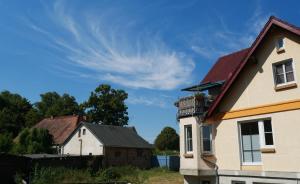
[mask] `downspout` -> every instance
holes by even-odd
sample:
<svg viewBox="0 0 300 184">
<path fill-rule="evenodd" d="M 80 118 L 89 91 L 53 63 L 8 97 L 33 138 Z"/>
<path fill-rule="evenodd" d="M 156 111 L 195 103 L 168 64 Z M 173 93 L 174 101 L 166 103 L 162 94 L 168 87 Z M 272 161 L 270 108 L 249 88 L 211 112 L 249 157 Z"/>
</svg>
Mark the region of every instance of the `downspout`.
<svg viewBox="0 0 300 184">
<path fill-rule="evenodd" d="M 213 165 L 214 165 L 216 180 L 216 184 L 219 184 L 219 176 L 218 172 L 219 168 L 217 164 L 213 162 L 211 162 L 211 161 L 206 159 L 202 154 L 201 157 L 204 161 L 205 161 Z"/>
<path fill-rule="evenodd" d="M 202 125 L 201 123 L 200 126 L 200 145 L 201 159 L 209 163 L 214 166 L 215 171 L 216 183 L 217 184 L 219 184 L 219 174 L 218 172 L 219 168 L 217 164 L 213 162 L 212 162 L 204 157 L 202 154 L 202 127 L 201 129 Z M 198 122 L 200 119 L 199 117 Z"/>
</svg>

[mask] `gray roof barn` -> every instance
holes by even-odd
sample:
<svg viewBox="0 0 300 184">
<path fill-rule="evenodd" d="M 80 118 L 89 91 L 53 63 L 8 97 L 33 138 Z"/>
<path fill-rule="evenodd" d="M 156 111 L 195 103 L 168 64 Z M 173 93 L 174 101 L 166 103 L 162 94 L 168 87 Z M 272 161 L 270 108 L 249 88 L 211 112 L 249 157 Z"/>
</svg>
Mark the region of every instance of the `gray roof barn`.
<svg viewBox="0 0 300 184">
<path fill-rule="evenodd" d="M 94 135 L 104 146 L 111 147 L 117 147 L 138 148 L 147 148 L 151 149 L 154 147 L 150 144 L 140 136 L 137 133 L 134 127 L 124 127 L 108 125 L 102 125 L 90 123 L 82 122 L 80 126 L 77 129 L 83 126 L 83 125 L 91 131 Z"/>
</svg>

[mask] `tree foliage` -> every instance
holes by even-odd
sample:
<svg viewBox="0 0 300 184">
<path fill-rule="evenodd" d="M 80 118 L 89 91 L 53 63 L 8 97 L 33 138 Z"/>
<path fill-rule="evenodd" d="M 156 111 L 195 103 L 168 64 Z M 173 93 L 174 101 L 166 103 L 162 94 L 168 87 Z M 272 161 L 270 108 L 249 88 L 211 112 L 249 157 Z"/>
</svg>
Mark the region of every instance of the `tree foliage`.
<svg viewBox="0 0 300 184">
<path fill-rule="evenodd" d="M 9 152 L 12 148 L 13 146 L 13 142 L 12 135 L 8 133 L 2 133 L 4 134 L 0 134 L 0 153 L 5 153 Z"/>
<path fill-rule="evenodd" d="M 8 91 L 4 91 L 0 93 L 0 134 L 7 133 L 12 133 L 12 136 L 16 136 L 22 128 L 24 128 L 26 124 L 26 116 L 28 112 L 32 109 L 32 106 L 29 101 L 25 98 L 24 98 L 17 94 L 13 94 Z"/>
<path fill-rule="evenodd" d="M 155 147 L 160 150 L 164 151 L 169 150 L 179 150 L 179 137 L 175 130 L 173 128 L 169 127 L 165 127 L 160 133 L 157 137 L 155 141 Z"/>
<path fill-rule="evenodd" d="M 110 85 L 102 84 L 97 87 L 91 94 L 87 102 L 84 103 L 84 107 L 86 111 L 87 115 L 88 121 L 93 122 L 99 123 L 107 125 L 112 125 L 123 126 L 128 124 L 128 116 L 127 107 L 125 103 L 126 98 L 127 99 L 128 95 L 125 91 L 121 90 L 112 89 Z"/>
<path fill-rule="evenodd" d="M 39 129 L 35 128 L 31 129 L 25 128 L 26 129 L 22 130 L 18 137 L 18 139 L 14 149 L 14 152 L 20 154 L 27 154 L 46 153 L 52 153 L 52 146 L 53 142 L 52 135 L 49 134 L 48 130 L 44 129 Z"/>
<path fill-rule="evenodd" d="M 75 97 L 71 96 L 68 94 L 59 95 L 57 92 L 46 92 L 48 93 L 41 94 L 41 101 L 36 103 L 35 105 L 37 108 L 42 117 L 46 117 L 57 116 L 68 115 L 77 114 L 81 113 L 80 107 L 76 101 Z"/>
</svg>

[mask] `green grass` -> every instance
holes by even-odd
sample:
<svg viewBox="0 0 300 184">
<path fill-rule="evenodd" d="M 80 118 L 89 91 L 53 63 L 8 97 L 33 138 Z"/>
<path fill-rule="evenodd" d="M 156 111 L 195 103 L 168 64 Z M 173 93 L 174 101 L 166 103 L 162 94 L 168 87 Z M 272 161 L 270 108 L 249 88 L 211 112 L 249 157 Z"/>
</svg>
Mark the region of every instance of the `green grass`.
<svg viewBox="0 0 300 184">
<path fill-rule="evenodd" d="M 105 169 L 99 171 L 94 173 L 89 170 L 70 169 L 62 168 L 36 168 L 34 172 L 33 177 L 32 184 L 43 184 L 66 183 L 97 183 L 104 182 L 121 181 L 128 182 L 134 184 L 161 184 L 166 183 L 179 184 L 183 184 L 183 179 L 181 175 L 177 172 L 170 171 L 166 169 L 162 168 L 155 168 L 148 170 L 141 170 L 134 167 L 127 166 L 125 167 L 113 167 Z"/>
</svg>

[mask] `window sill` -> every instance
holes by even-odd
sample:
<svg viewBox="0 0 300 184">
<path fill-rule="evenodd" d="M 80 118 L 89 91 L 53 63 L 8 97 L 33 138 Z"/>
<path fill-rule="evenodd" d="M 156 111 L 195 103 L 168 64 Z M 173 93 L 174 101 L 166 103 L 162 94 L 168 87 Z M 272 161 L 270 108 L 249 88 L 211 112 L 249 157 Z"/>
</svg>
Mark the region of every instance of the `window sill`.
<svg viewBox="0 0 300 184">
<path fill-rule="evenodd" d="M 264 148 L 259 149 L 261 150 L 261 153 L 275 153 L 276 151 L 274 147 L 268 147 L 270 148 L 266 147 Z"/>
<path fill-rule="evenodd" d="M 215 155 L 212 153 L 202 153 L 201 156 L 206 157 L 211 157 Z"/>
<path fill-rule="evenodd" d="M 193 154 L 191 153 L 185 153 L 183 156 L 186 158 L 193 158 Z"/>
<path fill-rule="evenodd" d="M 277 49 L 277 52 L 278 54 L 286 52 L 285 51 L 285 49 L 284 48 L 281 48 Z"/>
<path fill-rule="evenodd" d="M 259 166 L 263 165 L 262 162 L 247 162 L 249 163 L 245 162 L 247 163 L 242 163 L 242 166 Z"/>
<path fill-rule="evenodd" d="M 297 83 L 294 82 L 294 83 L 279 85 L 280 86 L 275 86 L 274 90 L 275 88 L 275 91 L 280 91 L 289 89 L 294 88 L 298 87 L 297 86 Z"/>
</svg>

